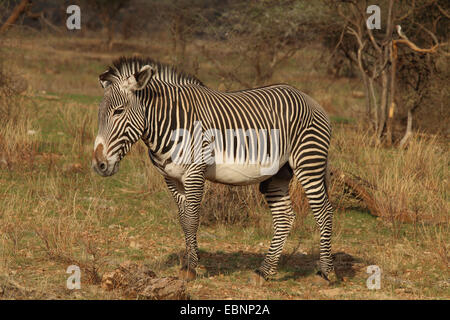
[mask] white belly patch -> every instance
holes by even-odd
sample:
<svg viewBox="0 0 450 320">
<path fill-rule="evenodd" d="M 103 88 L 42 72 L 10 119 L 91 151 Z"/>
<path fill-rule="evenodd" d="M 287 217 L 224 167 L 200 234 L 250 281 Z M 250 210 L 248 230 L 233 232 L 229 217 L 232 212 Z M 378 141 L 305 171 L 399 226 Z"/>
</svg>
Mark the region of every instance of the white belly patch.
<svg viewBox="0 0 450 320">
<path fill-rule="evenodd" d="M 205 177 L 209 181 L 232 185 L 249 185 L 261 182 L 276 174 L 279 170 L 288 160 L 283 160 L 285 161 L 278 162 L 271 165 L 265 166 L 258 163 L 257 164 L 241 163 L 216 163 L 206 166 Z M 164 175 L 175 179 L 179 181 L 184 181 L 186 178 L 186 167 L 172 162 L 170 162 L 159 168 L 159 171 Z"/>
<path fill-rule="evenodd" d="M 207 167 L 206 174 L 206 179 L 210 180 L 210 181 L 233 185 L 248 185 L 258 183 L 265 180 L 275 174 L 278 170 L 278 168 L 272 173 L 269 171 L 262 170 L 261 166 L 254 164 L 245 165 L 243 164 L 217 164 Z"/>
</svg>

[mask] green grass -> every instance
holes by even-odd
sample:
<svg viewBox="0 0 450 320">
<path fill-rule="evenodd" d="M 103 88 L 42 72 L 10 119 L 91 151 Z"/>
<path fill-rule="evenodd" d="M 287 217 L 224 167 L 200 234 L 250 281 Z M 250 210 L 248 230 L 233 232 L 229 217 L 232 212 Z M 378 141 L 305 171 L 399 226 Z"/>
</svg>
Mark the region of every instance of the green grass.
<svg viewBox="0 0 450 320">
<path fill-rule="evenodd" d="M 348 124 L 355 123 L 355 119 L 351 118 L 348 118 L 339 116 L 331 116 L 330 119 L 333 122 L 331 123 L 340 124 Z"/>
<path fill-rule="evenodd" d="M 37 97 L 38 100 L 46 101 L 50 99 L 51 100 L 57 98 L 55 99 L 60 99 L 62 103 L 74 102 L 75 103 L 91 105 L 98 105 L 100 102 L 102 98 L 101 96 L 87 95 L 83 94 L 65 93 L 51 92 L 46 92 L 46 94 Z"/>
</svg>

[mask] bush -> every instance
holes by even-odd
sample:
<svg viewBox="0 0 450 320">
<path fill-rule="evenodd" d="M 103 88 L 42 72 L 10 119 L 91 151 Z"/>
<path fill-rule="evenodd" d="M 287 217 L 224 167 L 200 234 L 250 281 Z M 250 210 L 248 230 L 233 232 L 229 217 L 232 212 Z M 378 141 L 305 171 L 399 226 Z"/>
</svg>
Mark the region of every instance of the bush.
<svg viewBox="0 0 450 320">
<path fill-rule="evenodd" d="M 267 209 L 263 195 L 258 191 L 258 185 L 246 186 L 241 187 L 231 186 L 207 182 L 205 188 L 204 199 L 201 208 L 201 220 L 203 224 L 209 225 L 218 223 L 225 224 L 236 224 L 244 226 L 250 224 L 259 224 L 261 217 L 261 212 Z"/>
</svg>

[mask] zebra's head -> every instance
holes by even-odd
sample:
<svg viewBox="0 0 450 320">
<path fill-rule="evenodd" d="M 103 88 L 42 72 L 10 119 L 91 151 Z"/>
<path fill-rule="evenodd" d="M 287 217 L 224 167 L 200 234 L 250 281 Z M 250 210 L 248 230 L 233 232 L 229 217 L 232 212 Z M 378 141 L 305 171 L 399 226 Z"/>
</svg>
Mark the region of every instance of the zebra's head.
<svg viewBox="0 0 450 320">
<path fill-rule="evenodd" d="M 99 76 L 100 83 L 104 89 L 104 95 L 99 107 L 98 118 L 98 134 L 95 141 L 92 163 L 93 169 L 100 175 L 105 177 L 115 174 L 119 168 L 119 162 L 127 153 L 133 144 L 141 138 L 145 128 L 145 107 L 139 100 L 139 91 L 145 88 L 155 72 L 154 67 L 147 65 L 143 65 L 124 74 L 119 72 L 116 68 L 111 68 Z"/>
</svg>

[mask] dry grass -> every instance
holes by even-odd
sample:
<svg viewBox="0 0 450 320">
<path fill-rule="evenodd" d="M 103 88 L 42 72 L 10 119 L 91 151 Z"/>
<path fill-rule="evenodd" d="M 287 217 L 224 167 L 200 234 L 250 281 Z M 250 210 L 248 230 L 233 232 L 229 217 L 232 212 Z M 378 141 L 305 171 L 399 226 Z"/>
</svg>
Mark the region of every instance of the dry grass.
<svg viewBox="0 0 450 320">
<path fill-rule="evenodd" d="M 36 154 L 38 141 L 39 132 L 33 130 L 31 112 L 24 106 L 28 101 L 15 90 L 15 82 L 21 80 L 13 80 L 9 75 L 12 71 L 5 67 L 5 63 L 0 58 L 0 114 L 2 115 L 0 118 L 0 166 L 4 168 L 9 168 L 17 163 L 26 164 L 32 163 Z"/>
<path fill-rule="evenodd" d="M 374 191 L 374 196 L 383 219 L 390 222 L 395 229 L 397 222 L 405 221 L 417 223 L 449 223 L 449 203 L 448 199 L 449 181 L 448 160 L 450 155 L 447 145 L 436 136 L 427 136 L 416 134 L 411 140 L 406 149 L 386 148 L 376 144 L 374 139 L 361 128 L 337 130 L 333 142 L 331 152 L 331 163 L 343 171 L 352 173 L 365 181 Z"/>
<path fill-rule="evenodd" d="M 36 156 L 38 147 L 39 132 L 32 130 L 31 121 L 26 118 L 26 116 L 20 116 L 21 119 L 18 119 L 13 122 L 5 122 L 0 128 L 0 166 L 9 169 L 13 166 L 25 166 L 32 165 Z"/>
</svg>

